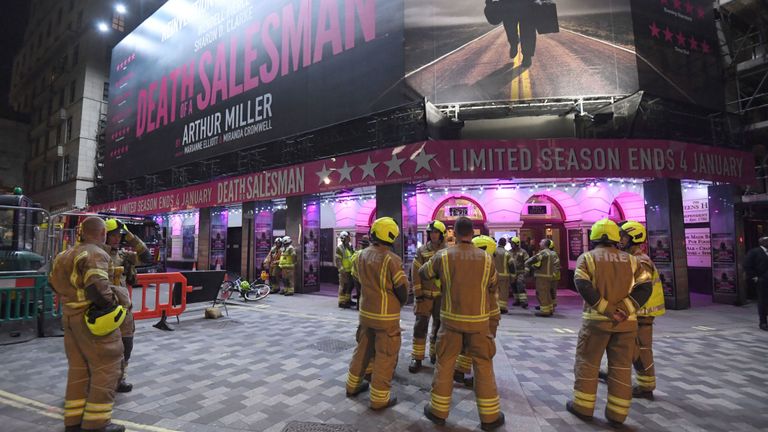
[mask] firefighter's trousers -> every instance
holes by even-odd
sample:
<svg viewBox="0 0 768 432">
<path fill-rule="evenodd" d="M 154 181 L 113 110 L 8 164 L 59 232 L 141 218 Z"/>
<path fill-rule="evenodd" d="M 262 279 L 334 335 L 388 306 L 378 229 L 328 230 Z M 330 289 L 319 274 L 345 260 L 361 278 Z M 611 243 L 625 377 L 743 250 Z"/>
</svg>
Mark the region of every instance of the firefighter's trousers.
<svg viewBox="0 0 768 432">
<path fill-rule="evenodd" d="M 289 294 L 293 294 L 294 292 L 295 283 L 294 279 L 295 275 L 295 267 L 283 267 L 280 272 L 282 277 L 283 289 L 284 293 Z"/>
<path fill-rule="evenodd" d="M 414 306 L 415 322 L 413 332 L 413 344 L 411 358 L 418 360 L 424 360 L 426 352 L 426 342 L 430 318 L 432 319 L 432 328 L 429 339 L 429 348 L 430 356 L 434 356 L 436 351 L 436 346 L 437 334 L 440 327 L 440 307 L 441 309 L 440 297 L 435 298 L 425 298 L 421 300 L 417 300 Z"/>
<path fill-rule="evenodd" d="M 513 280 L 515 282 L 513 286 L 514 290 L 514 296 L 515 300 L 521 303 L 528 303 L 528 298 L 525 286 L 526 282 L 526 277 L 524 273 L 522 273 L 515 276 Z"/>
<path fill-rule="evenodd" d="M 131 310 L 127 309 L 126 317 L 120 327 L 120 332 L 122 337 L 123 347 L 123 359 L 121 362 L 121 368 L 120 381 L 122 382 L 127 380 L 127 373 L 128 363 L 132 354 L 135 329 L 135 324 L 133 315 Z"/>
<path fill-rule="evenodd" d="M 550 297 L 552 302 L 553 310 L 557 307 L 557 289 L 559 282 L 560 281 L 551 280 L 550 283 Z"/>
<path fill-rule="evenodd" d="M 553 305 L 551 295 L 551 278 L 537 277 L 535 279 L 536 294 L 540 307 L 540 313 L 550 315 L 553 313 Z"/>
<path fill-rule="evenodd" d="M 449 416 L 452 396 L 453 384 L 454 365 L 461 351 L 465 351 L 472 359 L 472 365 L 475 371 L 474 388 L 479 415 L 481 422 L 487 423 L 496 421 L 500 414 L 500 400 L 497 390 L 492 360 L 496 352 L 495 341 L 490 332 L 472 333 L 464 333 L 442 325 L 439 331 L 437 346 L 437 361 L 436 368 L 434 373 L 429 408 L 432 414 L 443 419 Z"/>
<path fill-rule="evenodd" d="M 631 374 L 631 367 L 635 347 L 636 331 L 614 332 L 601 328 L 593 322 L 584 321 L 578 337 L 574 370 L 575 380 L 573 395 L 574 408 L 581 414 L 589 416 L 593 415 L 598 384 L 598 374 L 603 353 L 607 352 L 608 364 L 608 398 L 605 413 L 607 419 L 622 423 L 627 419 L 632 397 Z"/>
<path fill-rule="evenodd" d="M 87 328 L 82 313 L 63 314 L 62 321 L 64 329 L 64 343 L 69 367 L 66 387 L 64 420 L 66 426 L 80 425 L 84 429 L 99 429 L 110 423 L 116 390 L 121 371 L 121 362 L 124 354 L 120 331 L 117 330 L 106 336 L 94 336 Z"/>
<path fill-rule="evenodd" d="M 359 325 L 356 337 L 358 344 L 353 354 L 349 369 L 346 386 L 347 392 L 354 392 L 361 384 L 371 359 L 373 360 L 373 369 L 370 384 L 370 408 L 377 409 L 385 407 L 389 404 L 391 392 L 391 382 L 397 362 L 401 341 L 401 331 L 398 325 L 388 329 L 376 329 Z"/>
<path fill-rule="evenodd" d="M 269 270 L 269 278 L 271 290 L 271 293 L 274 293 L 278 291 L 281 277 L 280 267 L 276 264 L 270 265 Z"/>
<path fill-rule="evenodd" d="M 472 370 L 472 357 L 465 351 L 463 349 L 457 359 L 455 367 L 455 371 L 465 374 L 470 374 Z M 489 318 L 489 330 L 495 341 L 497 331 L 500 321 L 501 316 L 497 314 L 493 315 Z"/>
<path fill-rule="evenodd" d="M 498 276 L 498 306 L 502 312 L 508 312 L 508 303 L 510 291 L 510 284 L 511 278 L 508 276 Z"/>
<path fill-rule="evenodd" d="M 350 273 L 345 271 L 339 271 L 339 280 L 338 303 L 340 305 L 346 305 L 352 302 L 352 292 L 353 284 L 352 277 Z"/>
<path fill-rule="evenodd" d="M 634 358 L 634 366 L 636 373 L 636 380 L 640 389 L 644 391 L 653 391 L 656 387 L 656 382 L 654 362 L 652 346 L 654 317 L 638 317 L 638 328 Z"/>
</svg>

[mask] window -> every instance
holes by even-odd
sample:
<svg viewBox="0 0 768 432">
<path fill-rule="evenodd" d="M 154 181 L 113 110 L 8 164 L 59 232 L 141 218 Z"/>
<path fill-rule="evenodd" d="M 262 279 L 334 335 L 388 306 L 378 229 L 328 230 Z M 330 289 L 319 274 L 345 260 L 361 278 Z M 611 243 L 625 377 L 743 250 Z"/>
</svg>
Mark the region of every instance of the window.
<svg viewBox="0 0 768 432">
<path fill-rule="evenodd" d="M 70 96 L 69 99 L 70 105 L 72 102 L 73 104 L 75 100 L 76 84 L 76 80 L 74 80 L 70 83 L 69 96 Z"/>
<path fill-rule="evenodd" d="M 71 116 L 67 118 L 66 127 L 66 142 L 69 142 L 72 138 L 73 130 L 72 132 L 73 124 L 73 119 Z"/>
<path fill-rule="evenodd" d="M 48 174 L 47 165 L 43 165 L 42 172 L 42 174 L 40 178 L 40 189 L 42 189 L 46 186 L 45 183 L 48 177 Z"/>
<path fill-rule="evenodd" d="M 52 29 L 52 21 L 48 21 L 48 25 L 46 31 L 45 37 L 46 39 L 50 38 L 51 33 Z"/>
<path fill-rule="evenodd" d="M 43 148 L 47 149 L 49 147 L 50 141 L 50 135 L 47 130 L 45 134 L 45 147 Z"/>
<path fill-rule="evenodd" d="M 72 58 L 72 65 L 74 66 L 78 64 L 79 58 L 79 44 L 76 44 L 73 49 Z"/>
<path fill-rule="evenodd" d="M 62 179 L 65 181 L 69 179 L 71 175 L 70 169 L 71 171 L 70 157 L 69 155 L 65 155 L 63 161 L 63 174 Z"/>
<path fill-rule="evenodd" d="M 69 3 L 68 11 L 72 11 L 74 7 L 75 0 L 70 0 Z"/>
<path fill-rule="evenodd" d="M 62 141 L 63 135 L 63 128 L 62 124 L 59 124 L 58 128 L 57 126 L 56 137 L 56 145 L 60 145 Z"/>
<path fill-rule="evenodd" d="M 117 13 L 113 14 L 112 24 L 112 28 L 120 32 L 124 32 L 125 30 L 125 20 L 123 16 Z"/>
<path fill-rule="evenodd" d="M 108 101 L 109 95 L 109 82 L 104 82 L 103 87 L 103 99 L 104 101 Z"/>
<path fill-rule="evenodd" d="M 40 137 L 40 138 L 38 141 L 35 151 L 35 156 L 40 155 L 45 147 L 45 139 L 44 137 Z"/>
<path fill-rule="evenodd" d="M 77 23 L 76 28 L 79 29 L 82 27 L 83 15 L 83 10 L 81 9 L 78 13 L 77 19 Z"/>
<path fill-rule="evenodd" d="M 57 160 L 53 162 L 53 167 L 51 175 L 51 185 L 55 185 L 56 184 L 60 181 L 59 172 L 60 165 L 58 160 Z"/>
<path fill-rule="evenodd" d="M 59 107 L 62 108 L 64 107 L 65 97 L 65 92 L 63 88 L 59 94 Z"/>
</svg>

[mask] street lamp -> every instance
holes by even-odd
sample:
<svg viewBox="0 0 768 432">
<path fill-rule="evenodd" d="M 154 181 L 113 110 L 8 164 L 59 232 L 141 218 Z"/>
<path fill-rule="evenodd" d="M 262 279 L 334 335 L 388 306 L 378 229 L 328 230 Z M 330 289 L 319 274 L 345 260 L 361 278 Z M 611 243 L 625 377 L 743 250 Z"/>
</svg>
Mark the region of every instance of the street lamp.
<svg viewBox="0 0 768 432">
<path fill-rule="evenodd" d="M 97 23 L 97 28 L 100 32 L 105 33 L 109 30 L 109 28 L 107 24 L 104 22 L 102 21 Z"/>
<path fill-rule="evenodd" d="M 115 5 L 115 9 L 118 14 L 125 14 L 127 11 L 125 4 L 119 3 Z"/>
</svg>

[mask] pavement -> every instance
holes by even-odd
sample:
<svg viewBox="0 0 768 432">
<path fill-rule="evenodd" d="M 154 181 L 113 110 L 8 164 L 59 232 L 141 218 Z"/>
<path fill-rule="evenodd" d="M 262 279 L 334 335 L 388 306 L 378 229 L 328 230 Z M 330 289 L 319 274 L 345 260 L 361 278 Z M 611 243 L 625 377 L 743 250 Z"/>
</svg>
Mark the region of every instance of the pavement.
<svg viewBox="0 0 768 432">
<path fill-rule="evenodd" d="M 229 315 L 217 320 L 203 320 L 203 304 L 191 304 L 171 333 L 152 328 L 153 322 L 139 321 L 129 376 L 135 391 L 118 395 L 113 419 L 134 431 L 166 432 L 251 431 L 267 432 L 320 431 L 479 431 L 479 421 L 472 391 L 456 385 L 451 414 L 445 427 L 437 427 L 422 417 L 422 408 L 428 398 L 433 367 L 427 362 L 419 374 L 407 372 L 413 324 L 412 308 L 405 307 L 402 314 L 403 344 L 393 386 L 400 403 L 380 413 L 369 410 L 367 392 L 353 398 L 345 398 L 346 371 L 355 345 L 356 311 L 337 309 L 335 298 L 321 295 L 271 296 L 257 303 L 228 303 Z M 758 330 L 754 304 L 741 307 L 711 304 L 705 296 L 694 295 L 691 310 L 671 311 L 656 321 L 655 346 L 658 387 L 655 401 L 634 400 L 625 431 L 768 431 L 768 332 Z M 501 431 L 579 431 L 612 430 L 603 417 L 606 392 L 604 384 L 600 388 L 594 422 L 586 424 L 565 411 L 564 405 L 571 395 L 576 337 L 580 326 L 580 300 L 573 292 L 562 292 L 554 318 L 535 318 L 532 310 L 515 309 L 503 317 L 498 333 L 495 371 L 507 424 Z M 62 338 L 40 338 L 23 344 L 0 346 L 0 431 L 63 431 L 62 411 L 67 365 Z"/>
</svg>

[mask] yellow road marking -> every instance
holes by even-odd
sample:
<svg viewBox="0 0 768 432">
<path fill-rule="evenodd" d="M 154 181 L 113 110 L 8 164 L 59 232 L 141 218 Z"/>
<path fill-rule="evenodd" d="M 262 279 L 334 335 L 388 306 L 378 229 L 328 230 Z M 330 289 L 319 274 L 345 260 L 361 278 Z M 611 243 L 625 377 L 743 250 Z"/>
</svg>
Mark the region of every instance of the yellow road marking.
<svg viewBox="0 0 768 432">
<path fill-rule="evenodd" d="M 526 68 L 524 72 L 522 73 L 520 77 L 522 81 L 522 95 L 521 99 L 531 99 L 532 97 L 531 83 L 529 69 L 530 68 Z"/>
<path fill-rule="evenodd" d="M 513 79 L 511 83 L 510 96 L 510 100 L 516 100 L 520 99 L 520 74 Z M 522 56 L 519 52 L 518 54 L 513 60 L 513 69 L 520 66 L 522 60 Z"/>
<path fill-rule="evenodd" d="M 0 403 L 9 406 L 34 412 L 43 416 L 55 419 L 63 420 L 63 408 L 53 406 L 21 396 L 8 392 L 0 390 Z M 113 419 L 112 422 L 124 426 L 130 430 L 152 432 L 177 432 L 177 431 L 156 426 L 140 424 L 128 421 Z"/>
</svg>

